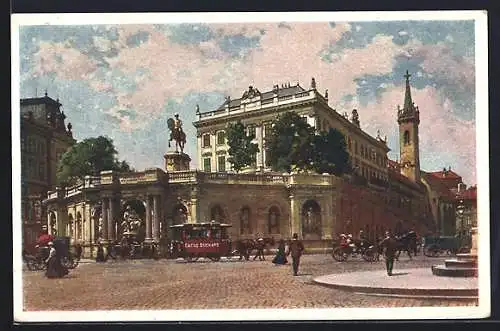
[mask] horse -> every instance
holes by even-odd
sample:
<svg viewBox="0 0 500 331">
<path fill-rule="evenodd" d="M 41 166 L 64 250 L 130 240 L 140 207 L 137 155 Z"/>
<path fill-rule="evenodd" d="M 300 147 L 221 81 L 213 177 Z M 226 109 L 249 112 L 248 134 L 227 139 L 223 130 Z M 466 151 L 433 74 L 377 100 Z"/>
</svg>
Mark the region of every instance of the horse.
<svg viewBox="0 0 500 331">
<path fill-rule="evenodd" d="M 412 257 L 410 252 L 414 252 L 416 256 L 417 244 L 417 236 L 415 232 L 414 231 L 410 231 L 398 237 L 396 237 L 396 241 L 398 242 L 396 258 L 397 261 L 402 251 L 406 251 L 411 261 Z"/>
<path fill-rule="evenodd" d="M 254 250 L 258 250 L 260 245 L 258 241 L 253 239 L 241 239 L 234 242 L 235 246 L 233 253 L 235 255 L 239 254 L 239 260 L 242 260 L 244 258 L 248 261 L 251 255 Z M 272 247 L 275 245 L 274 237 L 269 238 L 262 238 L 264 243 L 262 243 L 264 250 L 268 245 Z"/>
<path fill-rule="evenodd" d="M 178 146 L 180 149 L 182 154 L 186 141 L 186 135 L 184 131 L 179 129 L 175 130 L 172 130 L 170 134 L 170 137 L 168 143 L 169 148 L 172 140 L 175 140 L 176 144 L 176 151 L 178 150 Z"/>
</svg>

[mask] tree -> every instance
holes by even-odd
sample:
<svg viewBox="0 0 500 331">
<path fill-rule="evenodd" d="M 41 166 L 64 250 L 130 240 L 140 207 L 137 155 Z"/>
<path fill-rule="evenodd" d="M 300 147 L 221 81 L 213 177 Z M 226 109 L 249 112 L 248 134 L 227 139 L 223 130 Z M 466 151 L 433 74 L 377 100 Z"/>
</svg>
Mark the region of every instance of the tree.
<svg viewBox="0 0 500 331">
<path fill-rule="evenodd" d="M 230 157 L 227 159 L 231 164 L 233 169 L 238 173 L 242 169 L 255 163 L 256 161 L 256 155 L 259 150 L 258 145 L 251 141 L 256 138 L 254 134 L 247 134 L 244 125 L 239 121 L 235 123 L 229 123 L 227 130 L 227 137 L 229 149 L 228 152 Z"/>
<path fill-rule="evenodd" d="M 89 138 L 77 143 L 64 153 L 58 164 L 56 176 L 57 184 L 62 186 L 73 185 L 78 179 L 82 179 L 87 175 L 98 176 L 102 170 L 113 170 L 123 172 L 134 171 L 126 161 L 120 161 L 116 158 L 118 153 L 114 146 L 112 139 L 104 136 L 100 136 L 96 138 Z"/>
<path fill-rule="evenodd" d="M 345 137 L 341 132 L 336 129 L 331 129 L 327 132 L 322 132 L 314 137 L 314 159 L 312 167 L 317 173 L 324 173 L 333 174 L 338 176 L 350 171 L 349 156 L 346 147 Z"/>
<path fill-rule="evenodd" d="M 268 153 L 268 161 L 273 171 L 284 171 L 289 172 L 293 170 L 310 170 L 314 159 L 313 157 L 314 129 L 301 116 L 294 112 L 288 112 L 278 116 L 278 117 L 273 123 L 270 136 L 266 138 L 265 142 Z"/>
</svg>

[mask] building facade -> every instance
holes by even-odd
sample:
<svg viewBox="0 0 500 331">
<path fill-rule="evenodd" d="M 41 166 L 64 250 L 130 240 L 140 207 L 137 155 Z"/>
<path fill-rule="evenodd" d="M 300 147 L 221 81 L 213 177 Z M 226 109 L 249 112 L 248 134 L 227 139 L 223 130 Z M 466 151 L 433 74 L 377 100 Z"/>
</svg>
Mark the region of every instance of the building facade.
<svg viewBox="0 0 500 331">
<path fill-rule="evenodd" d="M 82 243 L 87 254 L 93 254 L 96 243 L 118 240 L 123 232 L 125 214 L 134 213 L 140 221 L 142 237 L 145 244 L 166 241 L 171 235 L 168 226 L 186 222 L 203 222 L 213 220 L 232 224 L 230 235 L 233 240 L 261 236 L 288 238 L 296 232 L 310 250 L 331 248 L 331 239 L 341 232 L 357 233 L 361 228 L 372 239 L 382 236 L 385 230 L 400 232 L 413 228 L 424 235 L 438 228 L 436 208 L 432 205 L 434 185 L 426 182 L 419 161 L 419 110 L 411 98 L 410 75 L 407 74 L 403 109 L 395 109 L 401 140 L 400 163 L 389 160 L 386 139 L 371 136 L 360 128 L 360 119 L 357 110 L 353 110 L 350 117 L 329 107 L 327 91 L 323 96 L 316 89 L 316 82 L 312 79 L 310 89 L 306 90 L 299 85 L 283 84 L 263 93 L 251 86 L 239 99 L 228 98 L 217 110 L 201 113 L 198 108 L 196 122 L 198 147 L 197 156 L 201 170 L 189 170 L 189 156 L 173 152 L 165 154 L 165 170 L 154 168 L 139 172 L 121 174 L 108 171 L 97 177 L 87 177 L 75 186 L 50 191 L 44 203 L 47 208 L 48 220 L 59 235 L 68 235 Z M 265 139 L 276 116 L 285 111 L 296 111 L 318 130 L 338 129 L 344 134 L 354 171 L 341 177 L 324 174 L 277 173 L 270 171 L 266 156 Z M 232 173 L 228 159 L 225 131 L 227 124 L 239 120 L 254 134 L 260 150 L 256 164 L 241 173 Z"/>
<path fill-rule="evenodd" d="M 46 197 L 47 191 L 55 189 L 57 164 L 63 154 L 75 141 L 72 136 L 71 123 L 65 124 L 65 115 L 58 100 L 53 100 L 46 93 L 44 97 L 23 99 L 20 100 L 21 114 L 21 173 L 22 184 L 21 189 L 22 202 L 21 217 L 23 224 L 23 233 L 24 247 L 29 249 L 33 246 L 40 231 L 41 224 L 47 224 L 46 213 L 43 209 L 42 200 Z"/>
</svg>

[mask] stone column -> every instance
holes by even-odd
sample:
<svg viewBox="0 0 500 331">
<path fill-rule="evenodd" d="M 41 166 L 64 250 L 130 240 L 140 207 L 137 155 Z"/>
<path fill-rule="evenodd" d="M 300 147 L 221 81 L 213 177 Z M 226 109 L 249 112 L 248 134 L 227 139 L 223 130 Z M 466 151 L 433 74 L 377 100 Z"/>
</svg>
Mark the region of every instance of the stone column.
<svg viewBox="0 0 500 331">
<path fill-rule="evenodd" d="M 199 169 L 203 169 L 203 159 L 202 155 L 203 151 L 202 143 L 202 134 L 198 133 L 197 136 L 197 147 L 198 147 L 197 151 L 198 167 Z"/>
<path fill-rule="evenodd" d="M 257 157 L 256 164 L 257 168 L 262 167 L 264 167 L 264 163 L 263 158 L 264 158 L 263 137 L 263 130 L 262 125 L 260 125 L 255 127 L 256 137 L 257 143 L 259 148 L 259 152 L 257 153 Z"/>
<path fill-rule="evenodd" d="M 321 220 L 322 226 L 322 239 L 325 240 L 331 240 L 332 236 L 332 228 L 334 217 L 333 213 L 332 212 L 332 201 L 331 197 L 328 197 L 324 199 L 323 208 L 324 212 Z"/>
<path fill-rule="evenodd" d="M 150 195 L 146 196 L 146 226 L 145 241 L 146 243 L 150 243 L 152 240 L 152 227 L 151 212 L 151 208 Z"/>
<path fill-rule="evenodd" d="M 302 236 L 302 232 L 300 218 L 301 217 L 300 212 L 299 203 L 296 198 L 292 193 L 289 197 L 290 199 L 290 227 L 291 225 L 290 232 L 290 237 L 294 234 L 292 233 L 297 233 L 300 239 Z"/>
<path fill-rule="evenodd" d="M 197 188 L 193 188 L 191 193 L 190 202 L 190 212 L 192 220 L 193 223 L 200 222 L 200 218 L 198 214 L 197 201 Z"/>
<path fill-rule="evenodd" d="M 157 243 L 159 243 L 160 239 L 160 234 L 159 230 L 160 222 L 160 196 L 156 194 L 153 198 L 153 209 L 154 207 L 153 214 L 154 219 L 153 230 L 153 240 Z"/>
<path fill-rule="evenodd" d="M 108 226 L 108 237 L 110 241 L 114 241 L 115 239 L 115 210 L 114 206 L 115 202 L 114 198 L 109 198 L 109 207 Z"/>
<path fill-rule="evenodd" d="M 106 242 L 109 240 L 108 231 L 109 228 L 108 223 L 108 208 L 109 202 L 108 198 L 104 198 L 102 201 L 102 233 L 103 241 Z"/>
</svg>

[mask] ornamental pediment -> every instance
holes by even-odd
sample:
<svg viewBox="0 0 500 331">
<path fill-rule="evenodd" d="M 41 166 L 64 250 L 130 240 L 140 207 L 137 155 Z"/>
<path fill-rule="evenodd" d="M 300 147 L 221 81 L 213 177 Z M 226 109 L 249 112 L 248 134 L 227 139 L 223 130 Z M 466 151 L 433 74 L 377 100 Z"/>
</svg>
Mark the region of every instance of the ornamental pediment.
<svg viewBox="0 0 500 331">
<path fill-rule="evenodd" d="M 260 98 L 261 94 L 261 93 L 258 89 L 253 87 L 254 86 L 249 86 L 248 90 L 244 92 L 240 100 L 251 99 L 258 97 Z"/>
</svg>

